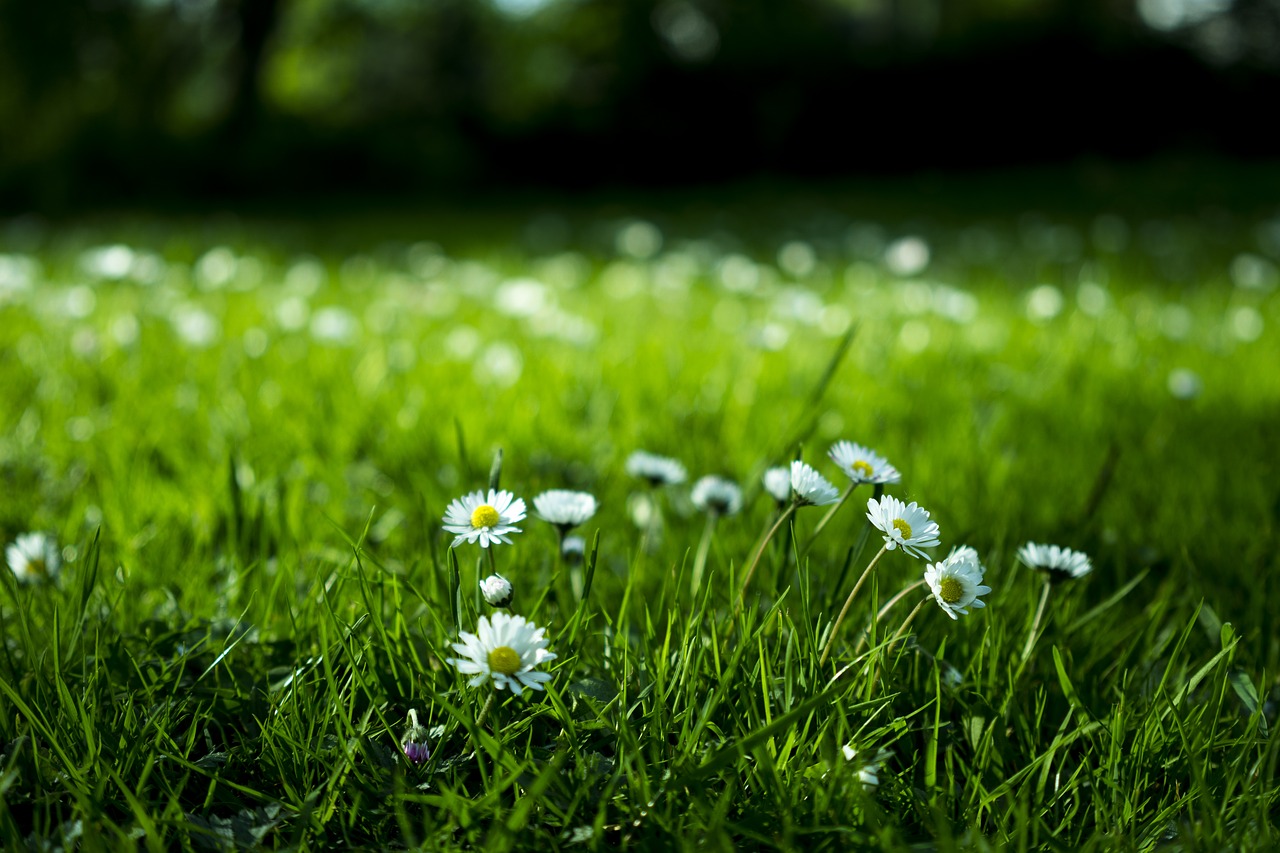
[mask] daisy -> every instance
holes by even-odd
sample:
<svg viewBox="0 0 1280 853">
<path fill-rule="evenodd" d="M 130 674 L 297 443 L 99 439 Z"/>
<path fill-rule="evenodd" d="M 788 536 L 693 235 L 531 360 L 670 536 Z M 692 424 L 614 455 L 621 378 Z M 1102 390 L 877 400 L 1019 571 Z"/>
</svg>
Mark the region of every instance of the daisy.
<svg viewBox="0 0 1280 853">
<path fill-rule="evenodd" d="M 982 584 L 983 569 L 974 550 L 965 545 L 953 550 L 945 560 L 934 564 L 925 571 L 925 579 L 937 603 L 953 620 L 958 619 L 957 614 L 968 615 L 968 607 L 983 608 L 986 604 L 977 597 L 989 593 L 991 588 Z"/>
<path fill-rule="evenodd" d="M 866 758 L 865 754 L 861 754 L 848 743 L 842 747 L 842 753 L 846 761 L 852 763 L 857 762 L 859 766 L 858 773 L 860 781 L 865 789 L 871 789 L 879 786 L 878 771 L 891 754 L 884 750 L 877 750 L 870 759 Z"/>
<path fill-rule="evenodd" d="M 922 559 L 928 557 L 920 548 L 937 546 L 940 542 L 938 525 L 930 519 L 930 513 L 913 502 L 906 504 L 890 495 L 880 499 L 870 498 L 867 504 L 867 516 L 873 525 L 882 532 L 886 549 L 891 550 L 901 547 L 905 552 Z"/>
<path fill-rule="evenodd" d="M 490 489 L 486 497 L 485 492 L 478 490 L 451 502 L 444 518 L 444 529 L 456 535 L 451 547 L 455 547 L 464 542 L 477 542 L 485 548 L 494 543 L 512 544 L 506 534 L 522 531 L 513 525 L 525 518 L 526 511 L 523 499 L 515 498 L 511 492 Z"/>
<path fill-rule="evenodd" d="M 1046 571 L 1054 580 L 1060 580 L 1080 578 L 1092 571 L 1091 560 L 1086 554 L 1056 545 L 1045 545 L 1029 542 L 1019 548 L 1018 555 L 1022 562 L 1031 568 Z"/>
<path fill-rule="evenodd" d="M 858 444 L 847 441 L 839 441 L 830 448 L 828 456 L 856 484 L 868 483 L 877 484 L 899 483 L 901 479 L 900 473 L 886 459 L 870 449 Z"/>
<path fill-rule="evenodd" d="M 496 573 L 484 579 L 480 583 L 481 592 L 487 603 L 494 607 L 504 608 L 510 605 L 513 595 L 513 588 L 509 580 Z"/>
<path fill-rule="evenodd" d="M 742 492 L 739 486 L 731 480 L 713 475 L 701 477 L 694 485 L 691 494 L 691 500 L 695 507 L 703 512 L 719 516 L 735 515 L 742 507 Z"/>
<path fill-rule="evenodd" d="M 791 501 L 791 480 L 789 468 L 778 466 L 765 471 L 762 478 L 765 489 L 781 507 Z"/>
<path fill-rule="evenodd" d="M 657 455 L 638 449 L 630 455 L 625 464 L 625 470 L 629 475 L 647 480 L 654 487 L 677 484 L 686 481 L 687 475 L 684 466 L 677 460 Z"/>
<path fill-rule="evenodd" d="M 566 533 L 573 528 L 584 523 L 594 515 L 597 509 L 597 502 L 594 496 L 584 492 L 558 489 L 544 492 L 533 499 L 534 508 L 541 519 L 560 528 L 561 533 Z"/>
<path fill-rule="evenodd" d="M 408 711 L 408 727 L 402 741 L 402 751 L 411 763 L 418 765 L 426 762 L 429 757 L 429 750 L 427 744 L 428 733 L 425 727 L 420 726 L 415 708 Z"/>
<path fill-rule="evenodd" d="M 15 541 L 6 548 L 7 563 L 19 581 L 25 583 L 36 583 L 56 578 L 61 568 L 61 557 L 55 541 L 49 536 L 41 532 L 30 532 L 18 536 Z"/>
<path fill-rule="evenodd" d="M 839 499 L 839 490 L 806 463 L 796 460 L 790 464 L 790 481 L 793 500 L 799 505 L 825 505 L 833 503 Z"/>
<path fill-rule="evenodd" d="M 476 634 L 461 632 L 460 638 L 462 642 L 451 645 L 461 657 L 446 660 L 462 673 L 474 676 L 468 684 L 474 688 L 491 679 L 497 689 L 508 688 L 519 696 L 524 688 L 543 690 L 542 685 L 551 679 L 551 674 L 533 670 L 538 664 L 555 659 L 557 655 L 546 650 L 547 640 L 544 636 L 545 628 L 538 628 L 520 616 L 510 616 L 503 612 L 495 612 L 491 617 L 480 617 Z"/>
</svg>

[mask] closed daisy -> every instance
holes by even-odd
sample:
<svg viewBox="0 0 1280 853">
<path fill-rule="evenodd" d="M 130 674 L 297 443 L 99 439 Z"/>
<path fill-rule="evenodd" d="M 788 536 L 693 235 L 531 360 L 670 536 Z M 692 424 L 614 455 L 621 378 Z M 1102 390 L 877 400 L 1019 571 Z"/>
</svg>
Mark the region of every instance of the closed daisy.
<svg viewBox="0 0 1280 853">
<path fill-rule="evenodd" d="M 1084 553 L 1054 545 L 1047 545 L 1028 542 L 1019 549 L 1018 558 L 1029 567 L 1047 572 L 1051 578 L 1057 580 L 1074 579 L 1082 577 L 1092 571 L 1091 559 Z"/>
<path fill-rule="evenodd" d="M 862 445 L 847 441 L 839 441 L 830 448 L 828 457 L 856 484 L 868 483 L 875 484 L 884 484 L 899 483 L 901 479 L 900 473 L 883 457 Z"/>
<path fill-rule="evenodd" d="M 18 536 L 15 541 L 6 548 L 6 559 L 9 567 L 19 581 L 25 583 L 38 583 L 56 578 L 61 568 L 61 557 L 55 541 L 49 536 L 41 532 L 30 532 Z"/>
<path fill-rule="evenodd" d="M 804 462 L 797 460 L 791 463 L 790 478 L 793 500 L 799 505 L 813 505 L 817 506 L 831 504 L 839 499 L 839 491 L 818 472 Z"/>
<path fill-rule="evenodd" d="M 557 655 L 546 650 L 547 640 L 544 635 L 545 629 L 537 627 L 523 617 L 496 612 L 491 617 L 480 617 L 476 635 L 464 631 L 459 635 L 462 642 L 451 645 L 460 657 L 446 660 L 464 674 L 473 675 L 468 685 L 475 687 L 491 680 L 498 690 L 509 688 L 515 695 L 520 695 L 524 688 L 543 691 L 543 684 L 551 679 L 550 674 L 534 670 L 540 664 L 555 659 Z"/>
<path fill-rule="evenodd" d="M 544 492 L 533 499 L 534 509 L 541 519 L 559 528 L 563 534 L 584 523 L 594 515 L 597 509 L 597 502 L 594 496 L 584 492 L 558 489 Z"/>
<path fill-rule="evenodd" d="M 695 483 L 691 492 L 691 500 L 695 507 L 703 512 L 720 516 L 733 515 L 740 511 L 742 504 L 742 492 L 739 486 L 731 480 L 713 475 L 702 477 Z"/>
<path fill-rule="evenodd" d="M 524 501 L 509 492 L 490 489 L 487 494 L 478 490 L 451 502 L 444 518 L 444 529 L 456 535 L 451 547 L 455 547 L 464 542 L 479 543 L 484 549 L 495 543 L 513 544 L 506 534 L 522 531 L 513 525 L 525 518 L 526 510 Z"/>
<path fill-rule="evenodd" d="M 984 571 L 973 548 L 962 546 L 953 550 L 946 559 L 931 566 L 925 571 L 925 580 L 939 606 L 954 620 L 960 615 L 968 615 L 968 607 L 981 608 L 986 604 L 977 597 L 989 593 L 991 588 L 982 584 Z"/>
<path fill-rule="evenodd" d="M 513 597 L 513 588 L 509 580 L 502 576 L 495 573 L 480 581 L 480 586 L 483 597 L 490 606 L 504 608 L 509 606 Z"/>
<path fill-rule="evenodd" d="M 781 506 L 791 502 L 791 476 L 788 467 L 779 466 L 767 469 L 764 473 L 762 479 L 765 490 L 774 498 L 775 502 Z"/>
<path fill-rule="evenodd" d="M 687 475 L 684 466 L 677 460 L 638 450 L 629 456 L 625 464 L 625 469 L 629 475 L 646 480 L 653 487 L 676 484 L 686 481 Z"/>
<path fill-rule="evenodd" d="M 930 513 L 913 502 L 906 504 L 890 495 L 879 499 L 871 498 L 867 504 L 867 517 L 883 535 L 885 549 L 892 550 L 899 548 L 912 555 L 922 559 L 928 556 L 920 549 L 940 545 L 940 533 L 938 525 L 930 519 Z"/>
</svg>

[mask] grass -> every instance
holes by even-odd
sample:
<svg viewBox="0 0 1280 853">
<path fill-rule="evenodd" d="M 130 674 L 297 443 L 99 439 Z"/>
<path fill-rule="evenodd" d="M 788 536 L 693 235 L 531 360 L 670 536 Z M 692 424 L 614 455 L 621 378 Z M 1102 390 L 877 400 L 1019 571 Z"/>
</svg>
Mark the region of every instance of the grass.
<svg viewBox="0 0 1280 853">
<path fill-rule="evenodd" d="M 657 231 L 615 213 L 457 223 L 404 217 L 387 222 L 114 219 L 53 227 L 18 219 L 5 226 L 0 264 L 0 535 L 48 530 L 65 549 L 58 583 L 0 582 L 0 834 L 10 848 L 727 849 L 1265 850 L 1279 844 L 1275 698 L 1280 636 L 1272 614 L 1280 472 L 1271 433 L 1280 411 L 1274 223 L 1216 213 L 1160 219 L 996 217 L 980 225 L 901 220 L 870 228 L 837 210 L 779 219 L 758 210 L 741 218 L 656 212 Z M 798 454 L 843 487 L 825 452 L 840 437 L 873 445 L 904 473 L 890 493 L 926 506 L 941 526 L 943 545 L 972 544 L 986 565 L 987 607 L 953 622 L 929 601 L 895 642 L 918 591 L 873 620 L 878 607 L 923 575 L 924 562 L 886 553 L 820 666 L 826 631 L 880 539 L 859 546 L 866 486 L 805 551 L 822 511 L 805 507 L 768 547 L 739 612 L 733 606 L 746 564 L 775 515 L 759 474 Z M 544 694 L 504 695 L 477 726 L 487 696 L 443 662 L 485 609 L 476 585 L 489 566 L 473 545 L 451 550 L 439 522 L 450 499 L 487 484 L 495 450 L 502 449 L 501 484 L 527 499 L 547 488 L 585 488 L 602 502 L 587 526 L 586 594 L 572 595 L 551 527 L 533 519 L 492 557 L 517 590 L 512 610 L 549 629 L 553 678 Z M 722 473 L 744 484 L 745 510 L 718 523 L 697 597 L 689 577 L 705 522 L 679 487 L 661 493 L 661 534 L 648 536 L 631 518 L 645 491 L 622 468 L 637 447 L 678 457 L 694 475 Z M 1091 554 L 1093 574 L 1052 588 L 1040 631 L 1031 630 L 1043 583 L 1013 557 L 1025 540 L 1057 542 Z M 414 767 L 399 752 L 410 708 L 430 731 L 430 761 Z M 881 760 L 878 787 L 865 787 L 844 746 Z M 894 274 L 883 260 L 912 261 L 911 233 L 927 241 L 928 267 Z"/>
</svg>

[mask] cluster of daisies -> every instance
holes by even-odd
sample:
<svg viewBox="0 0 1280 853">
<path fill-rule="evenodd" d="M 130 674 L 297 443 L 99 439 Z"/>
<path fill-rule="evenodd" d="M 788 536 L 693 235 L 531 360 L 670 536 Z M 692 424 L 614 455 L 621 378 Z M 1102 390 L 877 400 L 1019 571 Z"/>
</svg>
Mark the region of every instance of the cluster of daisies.
<svg viewBox="0 0 1280 853">
<path fill-rule="evenodd" d="M 880 533 L 884 544 L 867 565 L 829 631 L 823 654 L 824 663 L 844 618 L 864 581 L 887 552 L 898 551 L 927 562 L 924 576 L 889 603 L 918 586 L 930 589 L 913 614 L 931 597 L 952 620 L 986 604 L 979 597 L 992 591 L 983 582 L 985 572 L 976 550 L 966 545 L 955 546 L 945 559 L 929 564 L 926 550 L 941 545 L 940 528 L 925 508 L 883 493 L 883 487 L 901 482 L 900 472 L 874 450 L 849 441 L 839 441 L 829 449 L 828 456 L 849 481 L 843 492 L 812 467 L 800 460 L 764 471 L 761 485 L 777 504 L 772 527 L 760 542 L 739 589 L 739 607 L 771 537 L 802 507 L 830 506 L 811 534 L 816 537 L 860 484 L 876 486 L 875 495 L 866 501 L 866 522 Z M 479 616 L 476 633 L 462 631 L 452 647 L 458 656 L 446 659 L 476 687 L 488 684 L 519 696 L 525 689 L 541 691 L 552 676 L 538 668 L 558 657 L 549 650 L 545 629 L 507 610 L 515 598 L 511 581 L 495 571 L 480 581 L 480 591 L 494 612 Z M 442 527 L 454 536 L 452 547 L 473 543 L 486 551 L 500 544 L 512 544 L 527 516 L 526 502 L 508 490 L 477 490 L 449 503 Z M 537 518 L 555 528 L 561 557 L 570 567 L 583 563 L 586 541 L 572 532 L 597 514 L 597 498 L 586 492 L 557 489 L 541 493 L 531 501 Z M 54 537 L 37 532 L 20 535 L 4 550 L 7 563 L 19 583 L 56 582 L 63 558 Z M 1092 571 L 1089 557 L 1069 548 L 1027 542 L 1017 553 L 1023 564 L 1045 572 L 1048 580 L 1079 578 Z M 712 520 L 737 514 L 743 507 L 743 489 L 731 479 L 714 475 L 701 477 L 691 486 L 689 501 Z M 655 489 L 681 484 L 687 481 L 686 468 L 677 460 L 638 450 L 626 460 L 626 472 Z M 402 749 L 414 764 L 427 761 L 426 730 L 411 709 Z M 867 761 L 871 780 L 881 758 Z"/>
</svg>

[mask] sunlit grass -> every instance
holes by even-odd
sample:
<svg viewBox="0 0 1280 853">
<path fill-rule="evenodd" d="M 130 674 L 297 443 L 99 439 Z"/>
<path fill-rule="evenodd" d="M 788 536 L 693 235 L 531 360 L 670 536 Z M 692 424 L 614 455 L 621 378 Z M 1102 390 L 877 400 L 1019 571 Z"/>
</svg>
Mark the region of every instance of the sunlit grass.
<svg viewBox="0 0 1280 853">
<path fill-rule="evenodd" d="M 57 583 L 0 582 L 5 644 L 0 663 L 0 816 L 6 838 L 96 847 L 381 846 L 908 848 L 911 844 L 1068 849 L 1263 849 L 1277 842 L 1273 681 L 1280 655 L 1269 593 L 1274 590 L 1280 390 L 1275 222 L 1032 218 L 957 227 L 870 224 L 826 215 L 782 230 L 678 220 L 535 218 L 488 242 L 432 235 L 432 223 L 399 222 L 394 240 L 346 226 L 148 222 L 49 230 L 11 222 L 0 262 L 0 534 L 48 531 L 65 547 Z M 970 544 L 986 566 L 987 606 L 955 621 L 930 602 L 893 641 L 923 589 L 873 617 L 899 590 L 923 578 L 925 563 L 895 550 L 881 558 L 820 665 L 832 621 L 880 540 L 855 548 L 871 486 L 862 486 L 808 546 L 824 509 L 804 508 L 770 541 L 737 609 L 744 571 L 777 514 L 760 474 L 799 455 L 843 490 L 848 481 L 825 455 L 838 438 L 871 445 L 903 473 L 889 493 L 927 507 L 941 528 L 942 548 Z M 512 611 L 546 628 L 555 658 L 547 691 L 493 704 L 444 661 L 486 608 L 476 584 L 495 567 L 514 584 Z M 528 501 L 547 488 L 583 489 L 600 499 L 577 578 L 558 556 L 557 530 L 531 516 L 490 561 L 440 528 L 448 501 L 486 486 L 499 447 L 502 486 Z M 683 485 L 654 492 L 623 470 L 636 448 L 679 458 L 691 476 L 729 476 L 744 487 L 744 508 L 709 527 Z M 1085 579 L 1053 586 L 1033 637 L 1043 583 L 1014 557 L 1024 541 L 1055 542 L 1088 552 L 1096 568 Z M 430 759 L 415 767 L 399 753 L 410 709 L 429 733 Z"/>
</svg>

